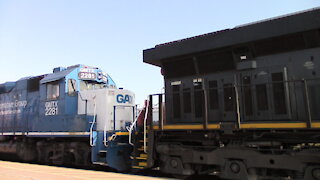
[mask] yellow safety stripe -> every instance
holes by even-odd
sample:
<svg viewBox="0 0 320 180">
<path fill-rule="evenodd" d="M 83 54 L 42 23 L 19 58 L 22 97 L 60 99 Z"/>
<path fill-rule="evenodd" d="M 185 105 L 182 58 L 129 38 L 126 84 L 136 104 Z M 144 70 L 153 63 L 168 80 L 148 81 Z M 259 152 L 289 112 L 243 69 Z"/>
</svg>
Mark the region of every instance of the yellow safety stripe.
<svg viewBox="0 0 320 180">
<path fill-rule="evenodd" d="M 241 124 L 241 128 L 245 129 L 258 128 L 307 128 L 307 127 L 306 123 L 252 123 L 248 124 Z"/>
<path fill-rule="evenodd" d="M 247 123 L 245 124 L 241 124 L 241 128 L 239 129 L 256 129 L 275 128 L 307 128 L 307 124 L 305 123 Z M 193 130 L 199 130 L 204 129 L 203 125 L 199 124 L 200 125 L 164 125 L 163 128 L 165 130 L 182 130 L 186 129 Z M 209 124 L 208 127 L 208 129 L 218 129 L 220 128 L 220 124 Z M 313 123 L 311 124 L 311 128 L 320 128 L 320 124 L 318 121 L 317 123 Z M 153 125 L 153 129 L 157 130 L 159 129 L 159 125 L 155 125 L 154 127 Z"/>
<path fill-rule="evenodd" d="M 188 129 L 193 129 L 191 130 L 200 129 L 204 129 L 203 125 L 164 125 L 163 129 L 170 130 Z M 220 127 L 220 125 L 218 124 L 209 124 L 208 127 L 210 129 L 219 129 Z M 159 127 L 160 126 L 157 125 L 153 126 L 153 129 L 159 129 Z"/>
<path fill-rule="evenodd" d="M 312 125 L 312 128 L 320 128 L 320 123 L 312 123 L 311 127 Z"/>
<path fill-rule="evenodd" d="M 250 123 L 246 124 L 241 124 L 241 128 L 247 129 L 254 128 L 307 128 L 307 124 L 305 123 Z M 320 128 L 320 123 L 312 123 L 311 126 L 311 128 Z"/>
<path fill-rule="evenodd" d="M 129 132 L 117 132 L 114 134 L 119 135 L 129 135 Z"/>
</svg>

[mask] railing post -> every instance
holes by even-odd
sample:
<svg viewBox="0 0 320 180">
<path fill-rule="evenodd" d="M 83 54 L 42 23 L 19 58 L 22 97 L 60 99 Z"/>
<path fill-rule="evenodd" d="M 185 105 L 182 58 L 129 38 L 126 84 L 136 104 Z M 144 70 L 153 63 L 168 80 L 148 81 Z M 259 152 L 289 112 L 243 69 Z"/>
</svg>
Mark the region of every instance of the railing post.
<svg viewBox="0 0 320 180">
<path fill-rule="evenodd" d="M 311 128 L 312 123 L 312 119 L 311 115 L 310 106 L 309 96 L 307 83 L 305 79 L 303 79 L 305 93 L 306 103 L 306 109 L 308 118 L 306 124 L 307 122 L 307 127 L 310 128 Z"/>
<path fill-rule="evenodd" d="M 85 113 L 87 117 L 87 105 L 88 101 L 89 100 L 85 99 Z"/>
<path fill-rule="evenodd" d="M 241 122 L 240 111 L 239 100 L 239 96 L 238 89 L 236 84 L 234 84 L 236 99 L 236 104 L 237 118 L 237 124 L 238 128 L 241 128 Z"/>
<path fill-rule="evenodd" d="M 136 106 L 132 106 L 132 114 L 133 112 L 132 116 L 133 120 L 132 118 L 132 124 L 134 122 L 136 118 L 135 113 Z M 130 126 L 131 126 L 131 125 L 130 124 Z"/>
<path fill-rule="evenodd" d="M 204 82 L 203 81 L 203 85 L 204 101 L 204 122 L 203 126 L 205 130 L 206 129 L 208 128 L 208 120 L 209 122 L 208 117 L 209 119 L 208 110 L 208 96 L 206 87 Z"/>
<path fill-rule="evenodd" d="M 133 117 L 134 119 L 131 125 L 130 126 L 129 131 L 128 129 L 129 133 L 129 143 L 130 145 L 134 145 L 132 142 L 132 132 L 135 127 L 139 117 L 143 112 L 144 111 L 140 111 L 138 115 L 136 115 L 137 106 L 133 107 L 133 109 L 134 113 L 133 111 Z M 144 124 L 146 123 L 144 122 L 143 122 Z"/>
<path fill-rule="evenodd" d="M 113 111 L 114 112 L 113 115 L 114 129 L 115 132 L 116 128 L 116 106 L 114 106 Z"/>
<path fill-rule="evenodd" d="M 162 94 L 157 95 L 159 96 L 159 101 L 158 99 L 159 103 L 158 104 L 159 108 L 158 106 L 159 110 L 158 108 L 159 118 L 159 129 L 163 130 L 163 120 L 162 115 L 163 111 L 162 106 Z"/>
</svg>

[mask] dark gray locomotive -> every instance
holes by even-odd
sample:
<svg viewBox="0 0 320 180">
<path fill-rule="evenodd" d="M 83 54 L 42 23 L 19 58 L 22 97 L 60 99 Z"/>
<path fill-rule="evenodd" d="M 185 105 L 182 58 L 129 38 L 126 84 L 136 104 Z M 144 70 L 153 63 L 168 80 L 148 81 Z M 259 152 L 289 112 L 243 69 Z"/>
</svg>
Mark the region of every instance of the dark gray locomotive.
<svg viewBox="0 0 320 180">
<path fill-rule="evenodd" d="M 153 116 L 148 137 L 148 167 L 159 166 L 161 170 L 167 173 L 183 176 L 198 174 L 214 174 L 227 179 L 257 179 L 261 178 L 272 179 L 290 178 L 295 179 L 320 179 L 320 47 L 320 8 L 275 18 L 220 31 L 158 45 L 153 48 L 144 50 L 144 62 L 161 67 L 165 82 L 165 94 L 150 95 L 150 105 L 158 102 L 159 117 Z"/>
</svg>

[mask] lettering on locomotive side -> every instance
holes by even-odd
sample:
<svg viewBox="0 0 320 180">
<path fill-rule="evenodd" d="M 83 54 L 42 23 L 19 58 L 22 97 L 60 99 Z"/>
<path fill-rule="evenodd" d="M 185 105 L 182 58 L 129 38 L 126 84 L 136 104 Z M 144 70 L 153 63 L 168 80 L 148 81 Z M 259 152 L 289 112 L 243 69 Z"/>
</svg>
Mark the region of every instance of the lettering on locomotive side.
<svg viewBox="0 0 320 180">
<path fill-rule="evenodd" d="M 78 78 L 81 79 L 92 80 L 96 79 L 96 74 L 95 73 L 81 72 L 78 74 Z"/>
<path fill-rule="evenodd" d="M 81 68 L 78 74 L 78 78 L 80 79 L 87 80 L 95 80 L 97 76 L 94 69 L 88 68 Z"/>
<path fill-rule="evenodd" d="M 126 93 L 126 95 L 120 94 L 119 93 L 116 97 L 117 102 L 120 103 L 124 103 L 124 104 L 128 102 L 129 104 L 132 103 L 132 99 L 133 99 L 131 95 L 127 95 Z"/>
<path fill-rule="evenodd" d="M 17 101 L 11 102 L 1 103 L 0 105 L 0 109 L 4 109 L 17 107 L 21 107 L 25 108 L 27 104 L 27 101 L 25 100 L 21 101 L 15 100 Z"/>
<path fill-rule="evenodd" d="M 46 102 L 45 105 L 45 116 L 50 116 L 59 114 L 58 113 L 58 101 L 48 101 L 50 102 Z"/>
<path fill-rule="evenodd" d="M 22 112 L 22 108 L 23 110 L 27 105 L 28 104 L 26 100 L 20 101 L 17 100 L 13 102 L 0 103 L 0 115 L 1 115 L 18 114 Z"/>
<path fill-rule="evenodd" d="M 84 72 L 93 73 L 95 72 L 94 69 L 88 68 L 82 68 L 81 67 L 80 72 Z"/>
</svg>

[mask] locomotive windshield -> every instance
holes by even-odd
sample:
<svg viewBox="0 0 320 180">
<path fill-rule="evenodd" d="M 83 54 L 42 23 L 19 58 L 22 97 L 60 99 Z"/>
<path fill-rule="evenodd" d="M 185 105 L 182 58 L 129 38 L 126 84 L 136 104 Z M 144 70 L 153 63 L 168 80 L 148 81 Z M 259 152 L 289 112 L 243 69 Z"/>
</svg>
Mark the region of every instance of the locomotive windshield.
<svg viewBox="0 0 320 180">
<path fill-rule="evenodd" d="M 101 89 L 106 87 L 108 85 L 104 83 L 100 83 L 93 81 L 80 81 L 80 91 L 87 90 Z"/>
</svg>

